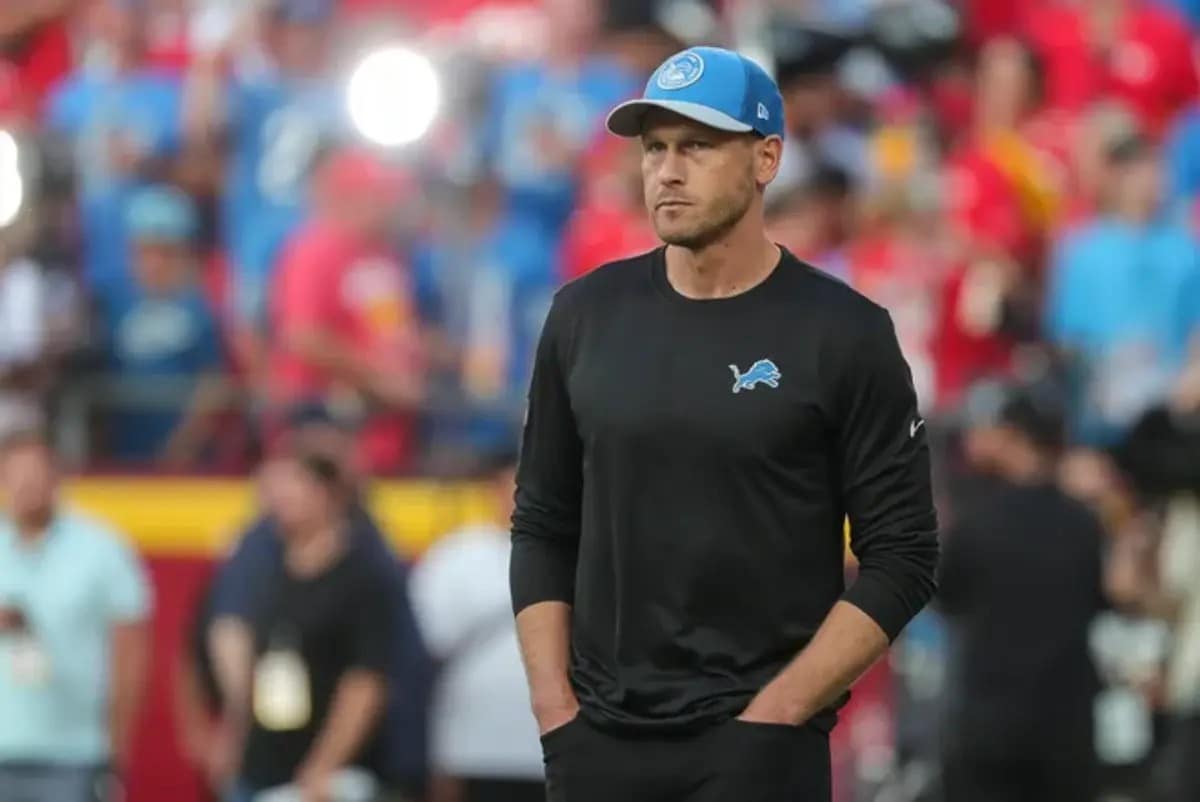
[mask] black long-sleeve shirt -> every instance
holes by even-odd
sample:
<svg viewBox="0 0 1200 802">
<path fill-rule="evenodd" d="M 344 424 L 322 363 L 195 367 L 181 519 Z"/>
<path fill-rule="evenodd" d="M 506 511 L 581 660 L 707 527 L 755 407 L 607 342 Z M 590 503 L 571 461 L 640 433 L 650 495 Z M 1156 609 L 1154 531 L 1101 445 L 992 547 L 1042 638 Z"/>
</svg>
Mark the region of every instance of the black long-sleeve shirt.
<svg viewBox="0 0 1200 802">
<path fill-rule="evenodd" d="M 511 570 L 514 610 L 551 599 L 573 604 L 570 677 L 586 716 L 603 726 L 653 729 L 691 729 L 732 717 L 802 649 L 839 598 L 860 607 L 893 639 L 933 594 L 938 547 L 926 440 L 909 374 L 887 313 L 848 287 L 785 254 L 767 280 L 738 296 L 712 300 L 689 300 L 670 287 L 662 248 L 642 256 L 605 266 L 558 291 L 537 350 L 518 476 Z M 848 514 L 859 573 L 851 588 L 843 587 L 843 524 Z M 832 727 L 834 711 L 825 711 L 813 724 Z"/>
</svg>

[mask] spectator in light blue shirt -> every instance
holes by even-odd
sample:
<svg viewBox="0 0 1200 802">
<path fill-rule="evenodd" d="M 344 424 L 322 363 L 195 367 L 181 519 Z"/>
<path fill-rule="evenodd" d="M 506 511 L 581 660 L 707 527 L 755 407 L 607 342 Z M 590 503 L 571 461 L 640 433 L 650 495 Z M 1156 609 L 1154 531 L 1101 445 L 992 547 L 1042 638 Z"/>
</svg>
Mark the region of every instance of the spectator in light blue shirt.
<svg viewBox="0 0 1200 802">
<path fill-rule="evenodd" d="M 1075 435 L 1090 445 L 1111 446 L 1148 408 L 1166 398 L 1196 350 L 1200 324 L 1200 247 L 1184 227 L 1160 216 L 1162 178 L 1157 151 L 1141 139 L 1131 139 L 1118 144 L 1109 154 L 1112 173 L 1109 212 L 1066 237 L 1056 250 L 1051 269 L 1046 322 L 1049 338 L 1075 359 L 1079 378 Z"/>
<path fill-rule="evenodd" d="M 62 507 L 57 498 L 58 475 L 51 450 L 37 429 L 19 429 L 0 439 L 0 487 L 8 517 L 0 521 L 0 799 L 39 802 L 92 802 L 107 773 L 125 766 L 132 727 L 147 678 L 149 590 L 138 560 L 122 542 L 105 527 Z"/>
</svg>

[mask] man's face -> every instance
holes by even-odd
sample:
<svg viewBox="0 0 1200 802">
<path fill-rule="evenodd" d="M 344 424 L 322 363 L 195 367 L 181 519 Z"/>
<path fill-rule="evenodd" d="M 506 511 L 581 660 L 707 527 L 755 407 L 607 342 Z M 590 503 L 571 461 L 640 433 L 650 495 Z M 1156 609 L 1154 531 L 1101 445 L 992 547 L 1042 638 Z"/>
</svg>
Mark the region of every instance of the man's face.
<svg viewBox="0 0 1200 802">
<path fill-rule="evenodd" d="M 1147 152 L 1127 164 L 1119 166 L 1115 172 L 1115 179 L 1121 205 L 1124 209 L 1132 210 L 1146 217 L 1153 215 L 1160 205 L 1162 194 L 1162 176 L 1158 159 L 1153 152 Z"/>
<path fill-rule="evenodd" d="M 1022 45 L 1014 40 L 1000 39 L 986 46 L 981 57 L 977 80 L 977 100 L 991 121 L 1015 124 L 1033 99 L 1033 76 L 1030 70 L 1030 62 L 1022 50 Z"/>
<path fill-rule="evenodd" d="M 666 243 L 689 248 L 699 248 L 716 241 L 743 218 L 759 192 L 777 171 L 780 143 L 776 137 L 761 141 L 752 135 L 723 132 L 686 119 L 666 111 L 653 110 L 647 116 L 642 137 L 642 175 L 645 200 L 658 236 Z"/>
<path fill-rule="evenodd" d="M 39 442 L 13 444 L 0 458 L 0 482 L 2 486 L 5 506 L 9 514 L 18 521 L 43 513 L 53 506 L 57 483 L 57 475 L 53 459 L 48 447 Z"/>
<path fill-rule="evenodd" d="M 185 247 L 164 242 L 142 241 L 134 244 L 136 278 L 143 289 L 153 295 L 167 294 L 178 288 L 186 278 L 189 261 L 188 251 Z"/>
</svg>

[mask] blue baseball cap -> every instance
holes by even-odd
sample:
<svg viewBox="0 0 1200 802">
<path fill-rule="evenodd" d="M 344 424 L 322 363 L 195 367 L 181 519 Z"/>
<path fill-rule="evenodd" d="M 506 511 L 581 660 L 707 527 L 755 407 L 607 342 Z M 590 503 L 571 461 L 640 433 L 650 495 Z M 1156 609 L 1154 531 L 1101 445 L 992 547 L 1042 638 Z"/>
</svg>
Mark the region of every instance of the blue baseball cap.
<svg viewBox="0 0 1200 802">
<path fill-rule="evenodd" d="M 714 47 L 693 47 L 676 54 L 659 66 L 650 78 L 641 98 L 625 102 L 613 109 L 607 119 L 607 127 L 615 135 L 633 138 L 641 135 L 644 115 L 652 108 L 663 108 L 718 130 L 747 133 L 752 131 L 764 136 L 784 136 L 783 100 L 777 85 L 764 69 L 752 60 L 733 51 Z"/>
<path fill-rule="evenodd" d="M 142 189 L 131 199 L 126 211 L 126 222 L 128 234 L 132 239 L 182 245 L 188 244 L 195 235 L 198 223 L 196 210 L 190 197 L 180 189 L 166 184 Z"/>
</svg>

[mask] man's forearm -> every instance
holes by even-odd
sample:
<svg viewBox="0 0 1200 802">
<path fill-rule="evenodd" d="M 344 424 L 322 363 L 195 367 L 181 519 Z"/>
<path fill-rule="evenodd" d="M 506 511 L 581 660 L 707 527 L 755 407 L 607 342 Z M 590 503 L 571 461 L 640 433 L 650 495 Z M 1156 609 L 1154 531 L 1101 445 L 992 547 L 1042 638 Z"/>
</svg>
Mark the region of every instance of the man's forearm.
<svg viewBox="0 0 1200 802">
<path fill-rule="evenodd" d="M 353 670 L 345 675 L 338 683 L 329 716 L 324 726 L 305 761 L 304 770 L 334 771 L 352 762 L 358 754 L 374 729 L 383 711 L 386 697 L 386 684 L 384 678 L 375 672 Z"/>
<path fill-rule="evenodd" d="M 521 610 L 516 619 L 517 629 L 534 712 L 539 721 L 575 712 L 578 704 L 569 680 L 569 655 L 571 606 L 563 602 L 549 601 L 533 604 Z"/>
<path fill-rule="evenodd" d="M 837 602 L 811 641 L 787 667 L 760 691 L 742 716 L 750 719 L 797 724 L 804 723 L 837 699 L 887 650 L 889 642 L 885 633 L 874 620 L 849 602 Z"/>
<path fill-rule="evenodd" d="M 222 714 L 227 723 L 235 725 L 240 729 L 249 718 L 251 677 L 253 672 L 254 648 L 252 634 L 244 621 L 232 616 L 222 616 L 213 621 L 207 634 L 214 667 L 214 671 L 221 694 Z"/>
<path fill-rule="evenodd" d="M 111 661 L 110 734 L 113 762 L 119 766 L 123 765 L 127 756 L 133 730 L 148 675 L 149 637 L 147 625 L 143 622 L 117 624 L 113 629 Z"/>
</svg>

